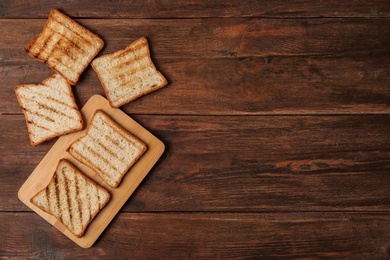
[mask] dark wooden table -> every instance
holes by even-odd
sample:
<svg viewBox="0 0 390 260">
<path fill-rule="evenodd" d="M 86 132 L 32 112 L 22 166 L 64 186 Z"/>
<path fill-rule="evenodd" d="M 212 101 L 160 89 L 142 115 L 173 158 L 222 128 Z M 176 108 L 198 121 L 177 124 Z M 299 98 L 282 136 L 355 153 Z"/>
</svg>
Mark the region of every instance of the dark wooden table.
<svg viewBox="0 0 390 260">
<path fill-rule="evenodd" d="M 0 3 L 0 113 L 0 259 L 19 259 L 118 258 L 154 259 L 159 258 L 255 258 L 259 257 L 311 259 L 390 259 L 390 0 L 302 1 L 212 1 L 208 3 L 192 1 L 37 1 L 5 0 Z M 30 146 L 23 114 L 17 103 L 13 87 L 25 83 L 38 83 L 53 74 L 52 70 L 24 53 L 23 47 L 41 31 L 51 8 L 58 8 L 103 38 L 106 46 L 99 55 L 110 53 L 123 48 L 139 37 L 146 36 L 150 42 L 153 60 L 170 82 L 165 88 L 141 98 L 120 108 L 167 144 L 165 153 L 91 249 L 82 249 L 19 201 L 17 195 L 19 188 L 56 141 L 52 140 L 35 148 Z M 78 105 L 82 107 L 93 94 L 105 94 L 96 75 L 89 66 L 74 89 Z"/>
</svg>

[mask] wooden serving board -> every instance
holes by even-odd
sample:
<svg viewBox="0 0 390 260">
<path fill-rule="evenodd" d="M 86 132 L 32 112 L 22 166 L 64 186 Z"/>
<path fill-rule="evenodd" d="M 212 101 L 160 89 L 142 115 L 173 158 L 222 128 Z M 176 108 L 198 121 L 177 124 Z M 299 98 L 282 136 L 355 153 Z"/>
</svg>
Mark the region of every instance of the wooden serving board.
<svg viewBox="0 0 390 260">
<path fill-rule="evenodd" d="M 18 196 L 20 200 L 64 234 L 80 246 L 84 248 L 91 247 L 135 190 L 164 152 L 165 147 L 163 143 L 140 125 L 119 109 L 112 108 L 104 97 L 97 95 L 93 95 L 81 110 L 82 116 L 88 125 L 96 109 L 101 109 L 114 119 L 118 124 L 144 142 L 148 148 L 141 158 L 133 165 L 123 179 L 118 188 L 112 188 L 105 184 L 104 182 L 95 172 L 72 157 L 66 150 L 73 141 L 85 135 L 87 126 L 81 131 L 60 137 L 24 183 L 18 192 Z M 57 164 L 61 158 L 66 158 L 89 177 L 109 191 L 111 195 L 111 198 L 107 205 L 98 214 L 89 225 L 84 235 L 80 238 L 75 236 L 58 220 L 53 216 L 40 209 L 31 203 L 30 200 L 34 195 L 48 185 L 56 169 Z"/>
</svg>

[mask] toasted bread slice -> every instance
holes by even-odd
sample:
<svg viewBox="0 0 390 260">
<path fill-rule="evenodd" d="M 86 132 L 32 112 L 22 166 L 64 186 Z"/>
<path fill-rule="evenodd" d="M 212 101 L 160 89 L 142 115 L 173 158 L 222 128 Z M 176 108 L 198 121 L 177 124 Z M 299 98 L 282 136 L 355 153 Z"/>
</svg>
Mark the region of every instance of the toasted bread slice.
<svg viewBox="0 0 390 260">
<path fill-rule="evenodd" d="M 84 125 L 82 117 L 75 101 L 71 86 L 58 74 L 56 74 L 39 84 L 27 84 L 15 86 L 15 92 L 20 106 L 24 114 L 26 120 L 30 141 L 33 146 L 62 135 L 83 129 Z"/>
<path fill-rule="evenodd" d="M 108 191 L 103 188 L 87 177 L 72 164 L 65 159 L 61 159 L 51 181 L 46 187 L 31 198 L 32 203 L 41 209 L 57 218 L 69 231 L 77 237 L 81 237 L 84 233 L 88 225 L 95 217 L 98 213 L 107 203 L 110 199 L 110 195 Z"/>
<path fill-rule="evenodd" d="M 140 158 L 147 148 L 145 144 L 120 126 L 101 110 L 97 110 L 94 115 L 88 127 L 86 135 L 73 142 L 67 150 L 73 157 L 91 168 L 110 186 L 114 188 L 118 187 L 123 177 L 134 163 Z"/>
<path fill-rule="evenodd" d="M 141 96 L 166 86 L 168 82 L 164 76 L 157 70 L 152 61 L 150 55 L 148 42 L 146 38 L 142 37 L 131 44 L 124 50 L 120 50 L 114 53 L 102 56 L 95 59 L 91 62 L 92 67 L 96 72 L 101 82 L 107 97 L 112 107 L 119 107 Z"/>
<path fill-rule="evenodd" d="M 66 15 L 56 9 L 52 9 L 47 22 L 41 33 L 24 48 L 27 53 L 32 56 L 43 62 L 60 74 L 72 85 L 76 84 L 81 74 L 93 59 L 104 46 L 103 40 L 98 36 L 76 22 Z"/>
</svg>

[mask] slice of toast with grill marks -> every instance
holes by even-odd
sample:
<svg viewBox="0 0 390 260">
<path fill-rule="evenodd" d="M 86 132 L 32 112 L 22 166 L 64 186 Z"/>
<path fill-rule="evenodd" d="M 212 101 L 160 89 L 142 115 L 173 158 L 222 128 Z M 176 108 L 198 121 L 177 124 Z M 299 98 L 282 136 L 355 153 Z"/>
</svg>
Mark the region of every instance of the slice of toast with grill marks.
<svg viewBox="0 0 390 260">
<path fill-rule="evenodd" d="M 86 176 L 71 163 L 65 159 L 61 159 L 58 164 L 57 168 L 50 182 L 46 187 L 31 198 L 31 202 L 41 209 L 57 218 L 69 231 L 77 237 L 82 237 L 86 229 L 89 224 L 107 203 L 110 199 L 109 192 L 97 184 Z"/>
<path fill-rule="evenodd" d="M 107 97 L 112 107 L 119 107 L 144 95 L 159 89 L 167 85 L 168 83 L 166 79 L 156 68 L 151 59 L 148 42 L 146 38 L 142 37 L 126 47 L 124 50 L 120 50 L 114 53 L 105 55 L 94 59 L 91 64 L 98 76 L 101 82 Z"/>
<path fill-rule="evenodd" d="M 83 119 L 75 101 L 71 86 L 61 75 L 56 74 L 51 77 L 38 84 L 29 84 L 19 85 L 14 88 L 19 104 L 24 114 L 31 144 L 35 146 L 46 141 L 65 134 L 81 130 L 84 126 Z"/>
<path fill-rule="evenodd" d="M 71 144 L 67 150 L 73 157 L 91 168 L 110 186 L 114 188 L 118 187 L 123 177 L 144 153 L 147 149 L 146 145 L 136 137 L 124 129 L 113 120 L 102 110 L 97 110 L 94 114 L 92 119 L 87 129 L 86 135 L 80 138 Z"/>
<path fill-rule="evenodd" d="M 46 24 L 41 33 L 23 49 L 30 55 L 45 63 L 54 70 L 61 75 L 72 85 L 76 84 L 81 74 L 93 59 L 104 46 L 103 40 L 98 36 L 79 24 L 63 13 L 53 8 L 50 13 Z"/>
</svg>

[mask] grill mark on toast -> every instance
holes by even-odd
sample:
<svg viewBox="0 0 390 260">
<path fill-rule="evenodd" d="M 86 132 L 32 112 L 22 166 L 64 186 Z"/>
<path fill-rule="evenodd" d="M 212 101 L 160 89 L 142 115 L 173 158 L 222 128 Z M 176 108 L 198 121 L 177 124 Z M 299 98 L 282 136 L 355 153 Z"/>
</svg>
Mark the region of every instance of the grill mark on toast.
<svg viewBox="0 0 390 260">
<path fill-rule="evenodd" d="M 86 35 L 90 36 L 89 33 L 93 34 L 93 33 L 88 31 L 88 33 L 86 33 L 85 29 L 80 25 L 73 21 L 72 20 L 71 18 L 65 17 L 61 15 L 55 15 L 51 18 L 53 18 L 53 22 L 54 21 L 66 28 L 66 30 L 72 31 L 72 32 L 85 41 L 89 43 L 87 44 L 93 45 L 93 41 L 86 37 L 84 36 Z M 66 21 L 70 25 L 69 27 L 65 25 Z M 83 34 L 80 34 L 79 31 L 82 31 Z"/>
<path fill-rule="evenodd" d="M 59 213 L 60 218 L 63 223 L 62 210 L 60 206 L 59 196 L 58 179 L 57 174 L 55 174 L 54 181 L 55 187 L 54 185 L 55 189 L 56 203 L 55 207 L 56 206 Z"/>
<path fill-rule="evenodd" d="M 76 198 L 77 203 L 78 214 L 79 216 L 80 223 L 77 223 L 81 226 L 83 226 L 82 224 L 83 220 L 82 215 L 82 210 L 81 199 L 77 199 Z M 80 189 L 78 180 L 77 176 L 74 176 L 75 181 L 76 197 L 77 198 L 79 197 L 79 195 Z"/>
<path fill-rule="evenodd" d="M 62 96 L 66 96 L 69 100 L 68 99 L 69 103 L 66 102 L 61 100 L 56 99 L 50 96 L 47 97 L 49 97 L 54 101 L 59 103 L 70 108 L 79 110 L 78 109 L 77 105 L 75 104 L 72 98 L 73 98 L 73 95 L 72 90 L 69 86 L 70 90 L 69 92 L 62 91 L 61 89 L 55 88 L 52 87 L 43 83 L 39 84 L 41 85 L 50 88 L 50 91 L 55 91 Z M 72 104 L 69 104 L 70 103 Z"/>
<path fill-rule="evenodd" d="M 129 51 L 134 52 L 142 48 L 147 47 L 148 47 L 148 43 L 146 39 L 142 38 L 141 38 L 137 40 L 136 41 L 129 45 L 125 48 L 125 51 Z"/>
<path fill-rule="evenodd" d="M 31 120 L 28 120 L 26 121 L 28 125 L 35 126 L 42 129 L 47 131 L 52 132 L 52 130 L 45 126 L 41 125 L 38 124 Z M 43 116 L 41 114 L 33 112 L 30 111 L 29 113 L 39 116 Z M 50 121 L 49 119 L 48 121 Z"/>
<path fill-rule="evenodd" d="M 27 125 L 30 125 L 38 127 L 44 130 L 52 132 L 53 131 L 49 128 L 43 125 L 38 124 L 32 120 L 28 119 L 26 121 Z M 28 110 L 25 110 L 26 114 L 27 112 L 33 115 L 38 115 L 36 116 L 42 117 L 48 121 L 53 122 L 55 121 L 51 121 L 54 119 L 47 118 L 43 115 L 42 115 L 39 113 Z"/>
<path fill-rule="evenodd" d="M 40 107 L 46 110 L 50 111 L 55 114 L 57 114 L 57 113 L 72 120 L 78 120 L 78 118 L 75 118 L 71 117 L 67 114 L 63 113 L 63 112 L 51 107 L 50 107 L 35 100 L 27 98 L 24 98 L 25 100 L 30 102 L 34 102 Z M 56 120 L 46 115 L 43 115 L 43 114 L 36 111 L 33 111 L 24 107 L 24 111 L 25 111 L 28 113 L 34 114 L 41 117 L 45 118 L 45 119 L 54 123 L 58 123 L 62 127 L 67 127 L 60 122 L 56 122 Z"/>
<path fill-rule="evenodd" d="M 67 203 L 63 203 L 64 209 L 63 211 L 61 200 L 62 198 L 60 189 L 59 185 L 56 185 L 56 189 L 58 201 L 58 205 L 60 209 L 61 215 L 60 213 L 60 218 L 63 224 L 64 223 L 65 225 L 64 214 L 64 210 L 66 211 L 68 207 L 68 205 L 64 205 Z M 58 181 L 59 175 L 58 177 L 57 175 L 56 183 L 58 183 Z M 63 175 L 62 172 L 58 172 L 58 175 L 60 174 Z"/>
<path fill-rule="evenodd" d="M 125 56 L 126 54 L 126 50 L 119 50 L 111 54 L 107 54 L 107 56 L 104 56 L 100 58 L 100 57 L 96 59 L 96 61 L 100 61 L 102 58 L 105 63 L 105 59 L 109 59 L 113 60 L 115 59 L 119 59 Z"/>
<path fill-rule="evenodd" d="M 77 56 L 75 60 L 70 50 L 70 49 L 59 47 L 61 46 L 55 46 L 57 47 L 53 49 L 53 55 L 52 55 L 44 62 L 48 64 L 50 58 L 50 62 L 57 62 L 64 66 L 67 69 L 72 73 L 76 73 L 75 68 L 79 65 L 78 63 Z M 57 64 L 53 64 L 53 68 L 54 66 L 58 67 L 58 65 Z M 70 72 L 65 72 L 68 73 Z"/>
<path fill-rule="evenodd" d="M 62 113 L 60 112 L 53 107 L 50 107 L 44 104 L 38 102 L 36 103 L 40 106 L 38 107 L 41 107 L 46 110 L 48 110 L 54 113 Z"/>
<path fill-rule="evenodd" d="M 106 118 L 101 118 L 102 121 L 104 121 L 104 123 L 116 133 L 120 135 L 123 138 L 128 141 L 129 141 L 128 137 L 122 133 L 121 129 L 118 129 L 112 126 L 111 123 L 106 120 Z M 123 151 L 125 149 L 121 147 L 119 143 L 112 138 L 107 135 L 107 137 L 111 139 L 112 143 L 114 143 L 119 149 Z M 98 131 L 104 132 L 104 131 L 100 126 L 100 124 L 96 124 L 95 126 Z"/>
<path fill-rule="evenodd" d="M 70 89 L 67 91 L 63 91 L 57 87 L 55 87 L 48 85 L 43 82 L 42 82 L 38 85 L 46 86 L 44 87 L 50 88 L 50 91 L 55 91 L 61 95 L 61 96 L 65 96 L 69 98 L 69 96 L 73 96 L 72 91 L 70 85 L 69 88 L 67 85 L 67 89 L 68 88 Z M 75 106 L 72 106 L 71 106 L 68 104 L 64 102 L 63 101 L 64 106 L 65 104 L 73 108 L 75 108 Z M 72 102 L 72 105 L 73 105 L 73 102 L 74 101 L 69 100 Z M 59 102 L 61 101 L 56 100 Z M 67 81 L 66 84 L 68 84 Z"/>
<path fill-rule="evenodd" d="M 60 37 L 59 41 L 58 41 L 52 49 L 50 53 L 55 52 L 55 51 L 61 53 L 65 54 L 64 56 L 68 57 L 74 64 L 78 65 L 78 56 L 84 55 L 88 55 L 89 54 L 84 51 L 86 50 L 81 49 L 80 46 L 70 39 L 55 31 L 50 28 L 48 29 L 52 31 L 52 32 Z M 46 60 L 51 56 L 49 54 Z M 71 48 L 74 47 L 76 48 Z"/>
<path fill-rule="evenodd" d="M 100 140 L 95 138 L 90 135 L 89 136 L 93 141 L 93 142 L 97 143 L 100 147 L 110 155 L 122 163 L 125 164 L 123 160 L 118 156 L 117 156 L 115 152 L 110 149 L 109 146 L 104 145 Z M 120 172 L 113 164 L 110 164 L 111 168 L 112 168 Z M 108 135 L 104 134 L 105 133 L 99 130 L 98 131 L 104 136 L 103 138 L 107 136 Z M 119 149 L 122 150 L 123 152 L 123 149 Z"/>
<path fill-rule="evenodd" d="M 101 158 L 110 168 L 118 172 L 120 171 L 105 158 L 99 153 L 97 152 L 86 144 L 86 143 L 80 140 L 80 144 L 81 142 L 84 146 L 85 147 L 92 153 L 97 157 Z M 105 172 L 101 169 L 99 169 L 100 172 Z"/>
<path fill-rule="evenodd" d="M 30 55 L 36 58 L 36 54 L 38 53 L 34 52 L 33 54 L 33 50 L 39 37 L 37 37 L 33 39 L 29 44 L 24 47 L 24 51 Z"/>
<path fill-rule="evenodd" d="M 134 84 L 137 84 L 138 82 L 142 83 L 145 76 L 146 72 L 149 68 L 149 64 L 144 64 L 144 65 L 137 67 L 136 68 L 115 74 L 113 72 L 111 80 L 107 82 L 111 92 L 115 93 L 118 89 L 129 88 L 133 88 Z"/>
<path fill-rule="evenodd" d="M 92 203 L 91 202 L 90 194 L 88 186 L 90 185 L 83 177 L 84 186 L 86 187 L 87 191 L 86 193 L 85 191 L 86 201 L 85 199 L 86 204 L 89 204 L 85 206 L 87 207 L 86 208 L 88 213 L 88 220 L 91 220 L 92 216 L 91 215 L 92 212 L 90 211 L 92 210 L 91 207 Z"/>
<path fill-rule="evenodd" d="M 113 71 L 117 70 L 117 68 L 128 66 L 130 64 L 132 64 L 149 56 L 149 54 L 146 49 L 146 51 L 143 51 L 143 53 L 136 55 L 138 54 L 134 54 L 134 57 L 133 57 L 126 61 L 120 63 L 112 67 L 111 66 L 107 73 L 111 73 Z M 126 51 L 126 52 L 120 55 L 119 57 L 111 59 L 114 60 L 119 59 L 128 55 L 128 51 Z"/>
<path fill-rule="evenodd" d="M 112 138 L 112 137 L 108 135 L 104 135 L 104 138 L 119 149 L 119 151 L 120 149 L 123 153 L 124 149 L 122 149 L 117 141 Z M 125 160 L 119 157 L 115 157 L 123 163 L 125 164 Z M 96 127 L 97 131 L 102 132 L 104 131 Z M 111 150 L 112 154 L 115 156 L 116 153 L 115 152 Z M 108 146 L 107 149 L 109 149 Z"/>
<path fill-rule="evenodd" d="M 95 187 L 97 192 L 96 195 L 97 193 L 98 206 L 100 210 L 102 206 L 100 197 L 99 192 L 97 187 Z"/>
<path fill-rule="evenodd" d="M 143 65 L 135 68 L 133 69 L 117 75 L 114 76 L 125 79 L 127 75 L 130 79 L 126 81 L 122 80 L 121 81 L 119 85 L 112 89 L 114 90 L 111 91 L 115 91 L 124 87 L 129 87 L 129 84 L 136 82 L 141 82 L 142 80 L 135 76 L 137 73 L 140 74 L 149 67 L 150 67 L 150 63 L 147 63 Z"/>
<path fill-rule="evenodd" d="M 143 43 L 138 43 L 135 45 L 133 45 L 134 43 L 130 45 L 123 50 L 120 50 L 113 54 L 113 59 L 125 57 L 128 53 L 132 53 L 137 51 L 141 49 L 146 47 L 148 50 L 148 44 L 146 41 Z"/>
<path fill-rule="evenodd" d="M 49 42 L 53 40 L 54 36 L 54 34 L 49 34 L 47 38 L 43 40 L 45 41 L 44 46 L 40 49 L 39 50 L 40 53 L 42 53 L 42 57 L 40 57 L 46 65 L 47 61 L 51 55 L 51 54 L 55 48 L 58 42 L 53 43 L 53 47 L 47 52 L 46 53 L 46 48 L 44 48 Z M 41 52 L 44 51 L 43 53 Z"/>
<path fill-rule="evenodd" d="M 139 140 L 134 137 L 130 137 L 129 135 L 131 134 L 126 131 L 126 130 L 110 121 L 109 120 L 106 116 L 102 116 L 102 120 L 111 128 L 114 129 L 114 132 L 118 133 L 120 136 L 132 144 L 138 147 L 139 145 L 137 141 Z M 97 127 L 99 130 L 104 131 L 100 129 L 102 128 Z M 120 149 L 123 150 L 120 146 L 118 145 Z"/>
<path fill-rule="evenodd" d="M 70 66 L 66 66 L 66 67 L 73 72 L 75 72 L 74 68 L 78 66 L 78 58 L 74 59 L 72 53 L 73 55 L 72 50 L 66 43 L 64 39 L 65 38 L 60 38 L 60 39 L 55 46 L 52 51 L 53 55 L 49 58 L 58 57 L 60 58 L 56 60 L 58 60 L 64 65 L 69 65 Z M 69 60 L 65 59 L 69 57 Z"/>
<path fill-rule="evenodd" d="M 37 127 L 47 131 L 51 132 L 54 131 L 49 128 L 45 126 L 41 125 L 38 124 L 31 120 L 28 120 L 27 123 L 29 125 Z M 34 113 L 34 114 L 39 115 L 39 114 Z"/>
<path fill-rule="evenodd" d="M 74 42 L 75 37 L 68 37 L 64 34 L 60 33 L 60 32 L 55 30 L 55 26 L 54 29 L 52 27 L 48 27 L 48 29 L 54 33 L 58 34 L 60 37 L 68 42 L 73 46 L 75 47 L 83 53 L 86 54 L 86 51 L 82 48 L 80 46 L 75 40 Z M 80 40 L 89 44 L 89 42 L 85 41 L 85 39 L 78 37 L 78 41 L 80 38 Z M 67 30 L 72 32 L 73 34 L 74 32 L 65 27 Z M 57 22 L 57 24 L 63 26 L 63 25 Z M 77 36 L 79 35 L 75 35 Z"/>
<path fill-rule="evenodd" d="M 73 216 L 71 210 L 71 205 L 70 198 L 69 193 L 70 195 L 70 190 L 68 186 L 69 182 L 69 181 L 64 172 L 66 170 L 62 169 L 61 173 L 62 173 L 64 181 L 65 194 L 67 205 L 67 210 L 69 214 L 70 223 L 70 227 L 73 231 L 74 229 L 73 220 Z"/>
<path fill-rule="evenodd" d="M 46 187 L 47 191 L 47 193 L 46 195 L 48 200 L 47 202 L 49 210 L 53 212 L 53 215 L 58 216 L 58 210 L 55 209 L 56 206 L 54 201 L 51 200 L 55 197 L 55 186 L 54 181 L 50 181 L 52 182 Z M 57 215 L 54 213 L 57 212 Z"/>
<path fill-rule="evenodd" d="M 75 107 L 63 101 L 57 99 L 51 96 L 43 94 L 43 93 L 38 92 L 31 89 L 30 90 L 31 92 L 37 95 L 39 95 L 44 98 L 49 99 L 49 100 L 55 102 L 53 103 L 58 103 L 71 109 L 71 110 L 75 108 Z M 62 110 L 57 110 L 53 105 L 52 110 L 53 108 L 53 112 L 60 114 L 63 116 L 67 117 L 70 119 L 76 119 L 78 118 L 72 117 L 71 117 L 67 114 L 61 111 Z M 63 95 L 68 95 L 61 91 L 59 92 Z M 34 101 L 40 105 L 41 104 L 34 100 L 32 101 Z M 49 89 L 52 90 L 53 88 Z"/>
<path fill-rule="evenodd" d="M 75 155 L 82 159 L 83 161 L 84 159 L 84 162 L 88 163 L 91 168 L 94 168 L 94 170 L 109 178 L 110 180 L 111 178 L 111 177 L 105 173 L 105 172 L 100 169 L 88 158 L 84 156 L 79 152 L 75 149 L 71 149 L 70 151 Z"/>
<path fill-rule="evenodd" d="M 117 92 L 122 90 L 126 88 L 129 88 L 135 84 L 142 81 L 142 80 L 138 78 L 134 78 L 125 82 L 123 82 L 119 85 L 115 87 L 112 91 L 111 95 L 110 96 L 114 95 L 112 94 L 117 94 L 118 96 Z M 120 96 L 120 97 L 113 99 L 116 101 L 126 98 L 128 97 L 121 95 Z"/>
<path fill-rule="evenodd" d="M 62 60 L 58 59 L 57 58 L 53 56 L 49 56 L 47 60 L 43 62 L 46 64 L 50 65 L 54 68 L 55 68 L 59 67 L 56 65 L 59 63 L 65 67 L 70 71 L 73 73 L 75 73 L 75 72 L 72 67 L 69 67 L 67 63 L 63 63 Z M 49 64 L 49 62 L 53 63 L 51 64 Z M 49 60 L 50 58 L 50 61 Z"/>
<path fill-rule="evenodd" d="M 49 210 L 51 210 L 51 209 L 50 205 L 51 207 L 50 198 L 49 200 L 50 196 L 50 185 L 45 188 L 46 203 Z"/>
<path fill-rule="evenodd" d="M 47 95 L 44 94 L 33 90 L 29 90 L 33 93 L 37 95 L 39 95 L 43 98 L 51 99 L 49 100 L 52 101 L 56 103 L 58 103 L 65 106 L 70 108 L 74 108 L 74 106 L 72 106 L 69 104 L 61 100 L 55 99 L 54 97 Z M 63 95 L 67 95 L 68 94 L 63 94 L 65 93 L 61 91 L 62 96 Z M 61 111 L 57 110 L 57 111 L 61 113 Z M 54 109 L 55 109 L 54 105 L 53 108 Z M 36 102 L 38 101 L 33 100 Z M 50 91 L 52 90 L 51 88 Z"/>
<path fill-rule="evenodd" d="M 26 50 L 27 52 L 32 54 L 35 58 L 46 60 L 47 58 L 48 57 L 41 57 L 44 56 L 45 55 L 41 52 L 45 50 L 47 45 L 52 39 L 52 36 L 54 35 L 48 35 L 48 37 L 43 39 L 43 41 L 42 45 L 36 46 L 36 40 L 34 43 L 28 50 Z M 48 55 L 49 56 L 51 52 L 51 50 Z M 40 55 L 42 54 L 42 56 Z M 31 53 L 32 52 L 34 53 Z"/>
<path fill-rule="evenodd" d="M 41 124 L 39 124 L 32 120 L 27 120 L 27 125 L 34 126 L 50 132 L 55 132 L 55 131 Z M 45 119 L 50 122 L 55 123 L 54 119 L 47 117 L 46 116 L 34 111 L 26 110 L 31 114 L 36 115 Z"/>
</svg>

